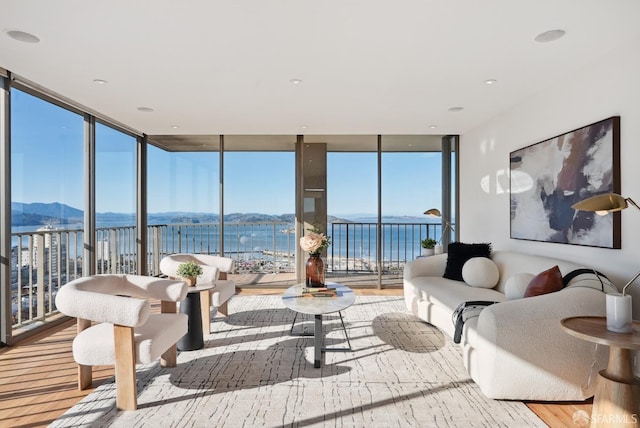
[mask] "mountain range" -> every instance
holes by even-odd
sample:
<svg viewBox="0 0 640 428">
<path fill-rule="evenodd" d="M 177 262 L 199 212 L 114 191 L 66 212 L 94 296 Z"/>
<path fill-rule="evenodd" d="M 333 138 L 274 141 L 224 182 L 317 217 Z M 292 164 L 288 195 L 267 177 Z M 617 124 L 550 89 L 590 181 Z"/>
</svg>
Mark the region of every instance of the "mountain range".
<svg viewBox="0 0 640 428">
<path fill-rule="evenodd" d="M 60 203 L 28 203 L 12 202 L 11 212 L 12 226 L 64 225 L 69 224 L 81 224 L 83 220 L 83 211 Z M 210 223 L 219 222 L 220 216 L 216 214 L 180 212 L 165 212 L 148 214 L 148 221 L 153 224 L 172 223 Z M 295 214 L 274 215 L 255 213 L 232 213 L 224 216 L 224 220 L 231 223 L 242 222 L 282 222 L 294 224 Z M 100 224 L 135 223 L 134 214 L 106 212 L 96 214 L 96 221 Z M 348 220 L 328 215 L 329 222 L 350 222 Z"/>
</svg>

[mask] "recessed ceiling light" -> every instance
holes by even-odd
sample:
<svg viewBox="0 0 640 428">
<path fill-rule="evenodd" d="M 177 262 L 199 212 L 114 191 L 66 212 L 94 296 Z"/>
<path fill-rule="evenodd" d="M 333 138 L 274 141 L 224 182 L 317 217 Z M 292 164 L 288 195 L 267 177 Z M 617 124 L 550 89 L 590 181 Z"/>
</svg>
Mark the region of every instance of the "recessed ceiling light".
<svg viewBox="0 0 640 428">
<path fill-rule="evenodd" d="M 430 125 L 429 128 L 432 129 L 436 129 L 437 127 L 437 125 Z"/>
<path fill-rule="evenodd" d="M 40 39 L 36 36 L 32 34 L 23 31 L 17 30 L 7 30 L 6 33 L 7 35 L 17 41 L 34 44 L 40 42 Z"/>
<path fill-rule="evenodd" d="M 448 109 L 448 111 L 453 112 L 459 112 L 463 110 L 464 108 L 465 107 L 455 106 L 457 107 L 452 107 Z"/>
<path fill-rule="evenodd" d="M 101 79 L 94 79 L 93 82 L 99 85 L 104 85 L 108 83 L 108 81 Z"/>
<path fill-rule="evenodd" d="M 294 85 L 297 85 L 303 82 L 302 81 L 301 79 L 293 78 L 295 79 L 290 79 L 289 82 Z"/>
<path fill-rule="evenodd" d="M 299 127 L 302 129 L 306 129 L 309 127 L 307 125 L 303 125 Z"/>
<path fill-rule="evenodd" d="M 551 42 L 559 39 L 563 37 L 566 33 L 565 31 L 560 29 L 555 29 L 557 30 L 552 30 L 546 31 L 537 35 L 534 39 L 536 42 L 543 43 Z"/>
<path fill-rule="evenodd" d="M 179 126 L 177 125 L 171 125 L 171 128 L 174 129 L 179 129 Z"/>
<path fill-rule="evenodd" d="M 488 85 L 492 85 L 498 82 L 497 81 L 496 79 L 486 79 L 484 83 Z"/>
<path fill-rule="evenodd" d="M 138 107 L 137 110 L 143 112 L 153 112 L 154 110 L 153 108 L 145 107 Z"/>
</svg>

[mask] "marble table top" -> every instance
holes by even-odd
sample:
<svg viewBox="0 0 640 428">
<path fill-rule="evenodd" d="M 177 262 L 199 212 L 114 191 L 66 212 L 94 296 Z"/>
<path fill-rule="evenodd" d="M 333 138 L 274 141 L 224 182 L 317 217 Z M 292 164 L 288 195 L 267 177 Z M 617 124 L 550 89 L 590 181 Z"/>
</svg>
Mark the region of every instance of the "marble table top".
<svg viewBox="0 0 640 428">
<path fill-rule="evenodd" d="M 301 297 L 302 292 L 305 287 L 304 284 L 298 284 L 288 288 L 283 294 L 282 301 L 287 308 L 300 313 L 316 315 L 337 312 L 347 308 L 355 302 L 355 293 L 348 287 L 338 283 L 327 283 L 326 288 L 335 288 L 337 292 L 337 297 Z"/>
</svg>

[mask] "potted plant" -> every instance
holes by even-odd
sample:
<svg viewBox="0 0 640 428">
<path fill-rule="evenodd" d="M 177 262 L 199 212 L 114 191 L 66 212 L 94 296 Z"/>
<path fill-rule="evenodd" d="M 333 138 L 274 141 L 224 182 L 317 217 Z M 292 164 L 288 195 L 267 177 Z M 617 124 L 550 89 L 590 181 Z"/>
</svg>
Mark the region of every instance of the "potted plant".
<svg viewBox="0 0 640 428">
<path fill-rule="evenodd" d="M 430 238 L 426 238 L 422 240 L 421 239 L 422 255 L 424 256 L 434 255 L 434 248 L 437 243 L 438 242 L 434 239 Z"/>
<path fill-rule="evenodd" d="M 189 286 L 195 286 L 197 280 L 197 276 L 202 275 L 203 271 L 202 267 L 194 262 L 190 262 L 192 261 L 180 264 L 177 269 L 176 274 L 182 278 Z"/>
</svg>

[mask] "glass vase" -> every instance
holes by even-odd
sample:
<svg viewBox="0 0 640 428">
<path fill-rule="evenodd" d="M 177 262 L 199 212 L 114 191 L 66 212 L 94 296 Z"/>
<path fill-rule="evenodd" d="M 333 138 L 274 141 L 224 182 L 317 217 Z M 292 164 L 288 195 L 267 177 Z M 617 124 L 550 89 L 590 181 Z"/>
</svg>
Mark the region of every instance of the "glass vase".
<svg viewBox="0 0 640 428">
<path fill-rule="evenodd" d="M 306 263 L 306 283 L 305 281 L 307 287 L 324 287 L 324 262 L 319 254 L 310 254 L 308 259 Z"/>
</svg>

